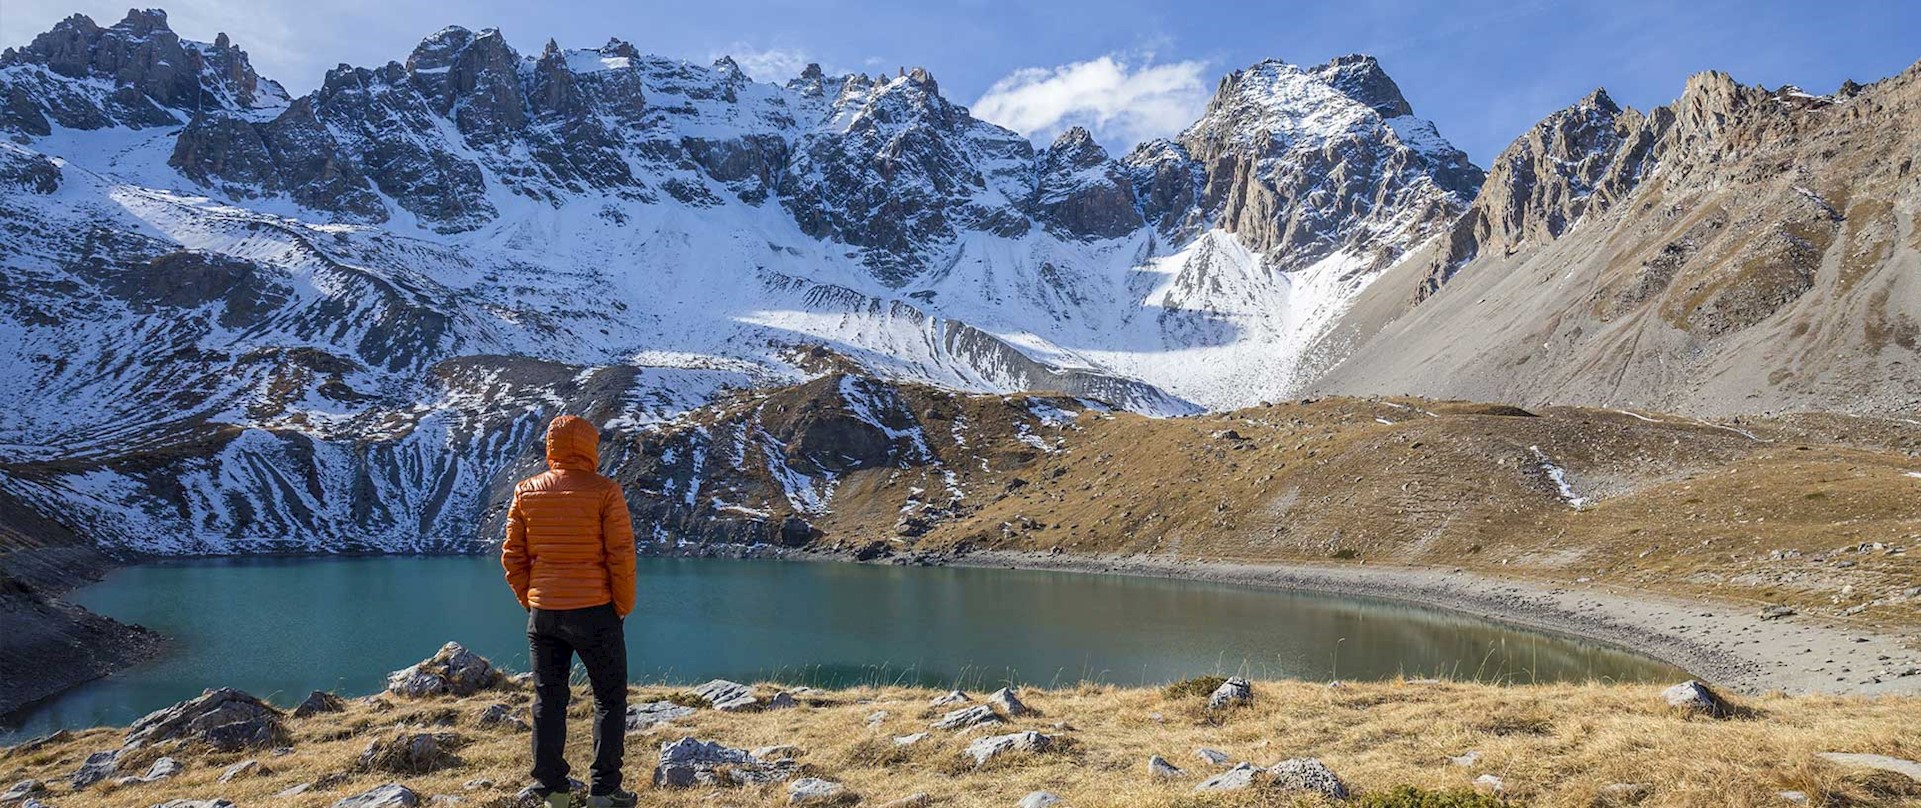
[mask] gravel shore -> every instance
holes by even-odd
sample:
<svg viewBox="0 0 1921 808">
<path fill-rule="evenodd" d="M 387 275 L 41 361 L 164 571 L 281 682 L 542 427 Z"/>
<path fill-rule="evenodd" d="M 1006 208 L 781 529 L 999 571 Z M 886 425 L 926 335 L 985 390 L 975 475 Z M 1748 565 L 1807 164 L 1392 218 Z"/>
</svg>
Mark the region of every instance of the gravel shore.
<svg viewBox="0 0 1921 808">
<path fill-rule="evenodd" d="M 1696 600 L 1594 584 L 1554 585 L 1456 570 L 1401 567 L 1258 564 L 1148 556 L 1061 555 L 982 551 L 942 560 L 942 564 L 1167 577 L 1370 597 L 1459 612 L 1527 628 L 1564 634 L 1636 652 L 1673 664 L 1721 687 L 1744 693 L 1921 694 L 1921 663 L 1917 637 L 1848 626 L 1808 616 L 1763 619 L 1757 609 L 1703 599 Z"/>
</svg>

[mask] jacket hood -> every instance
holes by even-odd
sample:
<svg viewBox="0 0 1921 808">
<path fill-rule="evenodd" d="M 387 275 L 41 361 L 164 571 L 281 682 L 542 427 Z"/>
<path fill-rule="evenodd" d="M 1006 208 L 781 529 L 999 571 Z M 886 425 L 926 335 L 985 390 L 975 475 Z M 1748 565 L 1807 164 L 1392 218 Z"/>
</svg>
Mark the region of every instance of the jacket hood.
<svg viewBox="0 0 1921 808">
<path fill-rule="evenodd" d="M 595 471 L 598 467 L 598 433 L 594 426 L 584 419 L 571 415 L 557 416 L 550 424 L 546 434 L 546 458 L 551 469 L 559 469 Z"/>
</svg>

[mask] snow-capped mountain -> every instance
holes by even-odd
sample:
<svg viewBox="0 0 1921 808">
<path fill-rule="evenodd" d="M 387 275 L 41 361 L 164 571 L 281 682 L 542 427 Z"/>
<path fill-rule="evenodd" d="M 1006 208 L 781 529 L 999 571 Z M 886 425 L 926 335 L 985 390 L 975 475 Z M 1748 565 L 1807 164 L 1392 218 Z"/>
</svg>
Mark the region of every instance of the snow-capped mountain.
<svg viewBox="0 0 1921 808">
<path fill-rule="evenodd" d="M 450 27 L 428 37 L 402 62 L 330 70 L 320 88 L 296 99 L 255 73 L 234 43 L 180 40 L 161 11 L 137 11 L 108 28 L 77 15 L 0 59 L 0 364 L 0 491 L 112 543 L 165 553 L 287 548 L 463 547 L 506 475 L 527 465 L 539 423 L 558 409 L 588 410 L 630 435 L 733 391 L 815 377 L 823 348 L 875 376 L 974 391 L 1055 390 L 1160 415 L 1247 404 L 1300 389 L 1297 356 L 1383 268 L 1444 230 L 1468 205 L 1482 174 L 1413 111 L 1374 59 L 1350 56 L 1310 69 L 1269 61 L 1226 77 L 1204 116 L 1175 140 L 1150 142 L 1116 160 L 1079 129 L 1043 149 L 945 99 L 929 73 L 828 76 L 815 66 L 782 85 L 751 81 L 727 58 L 705 66 L 645 54 L 628 43 L 520 54 L 499 31 Z"/>
</svg>

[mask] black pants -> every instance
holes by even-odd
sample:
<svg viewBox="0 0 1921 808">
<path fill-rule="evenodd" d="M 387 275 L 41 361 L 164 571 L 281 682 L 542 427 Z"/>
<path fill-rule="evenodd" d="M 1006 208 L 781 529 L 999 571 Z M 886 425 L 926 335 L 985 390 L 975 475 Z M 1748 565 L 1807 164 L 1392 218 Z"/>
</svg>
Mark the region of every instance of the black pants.
<svg viewBox="0 0 1921 808">
<path fill-rule="evenodd" d="M 555 791 L 567 791 L 569 766 L 565 759 L 566 711 L 570 700 L 569 677 L 573 654 L 578 654 L 587 672 L 595 702 L 593 738 L 594 760 L 591 769 L 591 794 L 609 794 L 620 788 L 627 700 L 627 661 L 622 619 L 610 603 L 598 606 L 571 610 L 530 610 L 528 626 L 535 692 L 532 739 L 533 762 L 532 777 L 541 787 Z"/>
</svg>

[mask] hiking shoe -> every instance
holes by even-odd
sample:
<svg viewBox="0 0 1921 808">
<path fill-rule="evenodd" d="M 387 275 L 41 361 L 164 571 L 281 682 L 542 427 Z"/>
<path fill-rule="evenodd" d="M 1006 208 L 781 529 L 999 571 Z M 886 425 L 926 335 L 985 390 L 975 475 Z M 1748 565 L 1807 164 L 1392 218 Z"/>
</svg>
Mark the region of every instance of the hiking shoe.
<svg viewBox="0 0 1921 808">
<path fill-rule="evenodd" d="M 570 791 L 551 791 L 538 786 L 529 786 L 517 793 L 513 804 L 518 808 L 574 808 L 578 804 Z"/>
<path fill-rule="evenodd" d="M 602 794 L 590 795 L 584 805 L 588 808 L 633 808 L 637 805 L 638 797 L 637 793 L 621 790 L 617 790 L 609 794 Z"/>
</svg>

